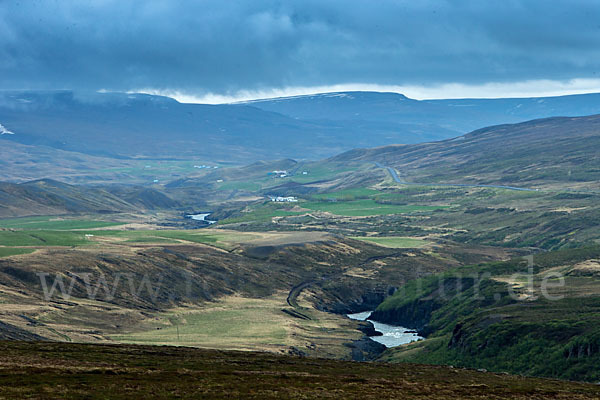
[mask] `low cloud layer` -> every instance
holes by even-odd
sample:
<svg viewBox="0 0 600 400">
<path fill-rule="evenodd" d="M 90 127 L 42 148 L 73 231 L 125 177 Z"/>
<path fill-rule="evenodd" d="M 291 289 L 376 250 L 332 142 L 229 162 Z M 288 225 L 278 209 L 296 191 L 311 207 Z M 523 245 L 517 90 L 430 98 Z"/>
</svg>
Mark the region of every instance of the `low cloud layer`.
<svg viewBox="0 0 600 400">
<path fill-rule="evenodd" d="M 93 2 L 63 1 L 0 1 L 0 89 L 66 88 L 84 90 L 149 90 L 178 92 L 201 97 L 209 93 L 218 95 L 272 91 L 293 87 L 328 87 L 352 82 L 395 87 L 443 87 L 453 83 L 471 86 L 531 81 L 597 81 L 600 77 L 600 2 L 573 0 L 401 1 L 312 0 L 290 1 L 261 0 L 242 2 L 205 0 L 193 2 L 172 0 L 132 1 L 100 0 Z"/>
</svg>

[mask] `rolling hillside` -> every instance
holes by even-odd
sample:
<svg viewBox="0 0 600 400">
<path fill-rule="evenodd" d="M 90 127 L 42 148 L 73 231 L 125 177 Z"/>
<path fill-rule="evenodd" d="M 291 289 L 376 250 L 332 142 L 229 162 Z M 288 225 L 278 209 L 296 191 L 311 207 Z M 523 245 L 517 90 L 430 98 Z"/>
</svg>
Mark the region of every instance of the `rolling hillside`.
<svg viewBox="0 0 600 400">
<path fill-rule="evenodd" d="M 537 186 L 560 185 L 584 189 L 598 188 L 598 174 L 600 170 L 600 158 L 597 151 L 600 144 L 600 114 L 582 117 L 540 119 L 517 124 L 496 126 L 480 129 L 460 137 L 437 142 L 409 145 L 396 145 L 370 149 L 354 150 L 330 159 L 334 161 L 372 161 L 394 168 L 399 172 L 400 178 L 409 182 L 430 183 L 460 183 L 497 184 L 521 186 Z"/>
<path fill-rule="evenodd" d="M 419 330 L 428 339 L 406 347 L 390 350 L 382 357 L 386 360 L 443 364 L 565 379 L 597 382 L 600 375 L 597 367 L 600 356 L 600 346 L 598 280 L 600 248 L 595 246 L 534 255 L 530 270 L 524 260 L 461 267 L 438 275 L 411 282 L 381 304 L 374 313 L 373 319 L 410 326 Z"/>
<path fill-rule="evenodd" d="M 17 217 L 32 215 L 54 215 L 63 214 L 133 212 L 143 209 L 172 208 L 178 206 L 177 202 L 161 192 L 153 189 L 130 187 L 95 188 L 83 186 L 71 185 L 48 179 L 44 179 L 18 184 L 0 182 L 0 218 Z"/>
</svg>

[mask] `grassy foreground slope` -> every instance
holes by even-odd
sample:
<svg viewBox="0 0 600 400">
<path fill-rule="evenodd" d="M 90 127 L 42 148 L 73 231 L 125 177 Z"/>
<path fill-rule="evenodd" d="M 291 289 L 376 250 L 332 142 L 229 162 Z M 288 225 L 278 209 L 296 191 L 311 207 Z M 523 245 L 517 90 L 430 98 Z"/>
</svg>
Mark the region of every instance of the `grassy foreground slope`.
<svg viewBox="0 0 600 400">
<path fill-rule="evenodd" d="M 330 360 L 271 355 L 266 353 L 228 352 L 170 347 L 90 345 L 47 343 L 0 342 L 0 350 L 3 355 L 0 379 L 0 398 L 85 399 L 180 398 L 319 399 L 326 398 L 397 399 L 591 399 L 600 397 L 600 388 L 595 385 L 512 376 L 435 366 L 345 362 Z"/>
<path fill-rule="evenodd" d="M 382 359 L 390 361 L 421 362 L 483 368 L 490 370 L 576 380 L 599 381 L 600 375 L 600 247 L 564 250 L 536 255 L 532 268 L 521 260 L 459 268 L 411 282 L 381 304 L 372 318 L 416 328 L 428 338 L 424 341 L 398 349 L 388 350 Z"/>
</svg>

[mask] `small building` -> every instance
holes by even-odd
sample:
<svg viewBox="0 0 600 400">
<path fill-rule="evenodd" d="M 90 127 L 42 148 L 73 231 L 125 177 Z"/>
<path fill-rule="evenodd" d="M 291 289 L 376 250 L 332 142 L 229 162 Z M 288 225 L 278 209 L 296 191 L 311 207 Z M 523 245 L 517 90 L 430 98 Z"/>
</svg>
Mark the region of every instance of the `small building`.
<svg viewBox="0 0 600 400">
<path fill-rule="evenodd" d="M 284 178 L 288 176 L 289 176 L 288 171 L 286 170 L 275 170 L 268 174 L 271 175 L 275 175 L 275 176 L 280 178 Z"/>
<path fill-rule="evenodd" d="M 285 196 L 287 197 L 281 196 L 269 196 L 270 200 L 273 202 L 297 202 L 298 200 L 296 197 L 292 196 Z"/>
</svg>

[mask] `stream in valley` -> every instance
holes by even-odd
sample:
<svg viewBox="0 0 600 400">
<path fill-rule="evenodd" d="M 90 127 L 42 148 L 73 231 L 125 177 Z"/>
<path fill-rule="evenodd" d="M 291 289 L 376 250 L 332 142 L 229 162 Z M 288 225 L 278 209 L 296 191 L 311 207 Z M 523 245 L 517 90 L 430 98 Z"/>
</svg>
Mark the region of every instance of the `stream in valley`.
<svg viewBox="0 0 600 400">
<path fill-rule="evenodd" d="M 394 347 L 423 339 L 415 331 L 399 326 L 395 326 L 382 323 L 368 319 L 371 313 L 370 311 L 351 314 L 346 315 L 351 319 L 371 322 L 374 326 L 375 330 L 382 333 L 382 336 L 370 336 L 371 339 L 388 347 Z"/>
<path fill-rule="evenodd" d="M 217 222 L 215 221 L 205 219 L 212 213 L 202 213 L 200 214 L 194 214 L 186 215 L 187 218 L 190 218 L 194 220 L 200 221 L 204 221 L 208 223 L 209 224 L 213 224 Z"/>
</svg>

